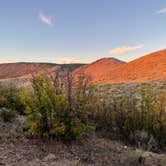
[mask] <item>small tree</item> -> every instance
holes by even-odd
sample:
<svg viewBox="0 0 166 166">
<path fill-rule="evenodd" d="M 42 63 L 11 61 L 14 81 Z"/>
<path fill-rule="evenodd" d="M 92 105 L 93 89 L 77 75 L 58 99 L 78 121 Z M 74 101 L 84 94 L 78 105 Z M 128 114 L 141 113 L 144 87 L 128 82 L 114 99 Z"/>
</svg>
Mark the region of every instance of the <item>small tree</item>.
<svg viewBox="0 0 166 166">
<path fill-rule="evenodd" d="M 54 137 L 68 141 L 79 139 L 90 129 L 87 116 L 88 116 L 87 110 L 90 108 L 91 103 L 93 94 L 89 88 L 90 86 L 85 78 L 81 76 L 77 79 L 72 76 L 67 70 L 64 78 L 59 76 L 59 71 L 57 71 L 55 75 L 51 74 L 45 70 L 45 71 L 38 73 L 34 73 L 32 80 L 33 94 L 27 98 L 27 106 L 28 120 L 29 128 L 28 133 L 38 136 L 45 137 L 53 138 Z"/>
<path fill-rule="evenodd" d="M 55 90 L 55 86 L 54 86 L 52 81 L 46 71 L 42 71 L 42 72 L 34 74 L 32 79 L 33 95 L 29 98 L 32 102 L 26 103 L 29 105 L 27 105 L 28 121 L 30 125 L 29 133 L 33 135 L 35 135 L 43 137 L 51 137 L 56 133 L 53 133 L 54 127 L 59 125 L 58 124 L 58 115 L 59 111 L 64 109 L 65 108 L 65 104 L 64 97 L 62 94 L 57 94 Z"/>
<path fill-rule="evenodd" d="M 65 115 L 64 122 L 66 127 L 65 134 L 65 139 L 70 141 L 71 140 L 78 139 L 82 137 L 86 132 L 94 128 L 90 124 L 88 120 L 89 111 L 93 111 L 92 105 L 95 104 L 96 99 L 93 92 L 93 88 L 91 84 L 90 85 L 90 80 L 85 74 L 81 73 L 80 73 L 76 75 L 67 71 L 66 73 L 66 77 L 64 81 L 64 87 L 67 104 L 67 107 Z"/>
</svg>

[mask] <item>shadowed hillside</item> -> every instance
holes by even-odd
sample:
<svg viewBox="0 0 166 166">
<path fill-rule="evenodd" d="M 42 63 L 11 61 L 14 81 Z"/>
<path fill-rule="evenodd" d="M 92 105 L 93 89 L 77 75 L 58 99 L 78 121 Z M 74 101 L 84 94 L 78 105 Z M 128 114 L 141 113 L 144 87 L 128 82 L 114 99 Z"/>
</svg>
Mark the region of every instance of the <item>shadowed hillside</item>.
<svg viewBox="0 0 166 166">
<path fill-rule="evenodd" d="M 21 77 L 28 77 L 36 71 L 38 71 L 42 69 L 43 68 L 50 69 L 48 70 L 54 71 L 59 67 L 61 67 L 69 69 L 71 71 L 72 71 L 78 67 L 82 66 L 84 64 L 62 64 L 46 63 L 29 63 L 21 62 L 19 63 L 12 63 L 0 64 L 0 79 L 7 79 Z"/>
</svg>

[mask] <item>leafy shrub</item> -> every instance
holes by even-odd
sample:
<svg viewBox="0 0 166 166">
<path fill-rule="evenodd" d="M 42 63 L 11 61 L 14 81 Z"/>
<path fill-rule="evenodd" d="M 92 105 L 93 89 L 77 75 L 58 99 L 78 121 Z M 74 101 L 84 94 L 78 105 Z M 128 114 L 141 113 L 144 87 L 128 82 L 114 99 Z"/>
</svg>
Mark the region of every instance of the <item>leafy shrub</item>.
<svg viewBox="0 0 166 166">
<path fill-rule="evenodd" d="M 91 128 L 88 122 L 88 110 L 90 106 L 89 100 L 92 96 L 87 91 L 87 87 L 82 88 L 83 83 L 81 81 L 78 88 L 78 84 L 69 81 L 73 81 L 70 75 L 68 75 L 68 81 L 64 80 L 64 82 L 62 85 L 62 80 L 60 80 L 58 76 L 53 77 L 49 75 L 46 71 L 40 73 L 36 73 L 33 77 L 32 82 L 33 90 L 33 94 L 25 95 L 24 93 L 24 99 L 26 107 L 26 112 L 28 117 L 27 122 L 29 126 L 28 133 L 33 136 L 51 138 L 56 138 L 61 139 L 66 141 L 70 141 L 82 138 Z"/>
<path fill-rule="evenodd" d="M 0 118 L 5 122 L 11 122 L 15 119 L 17 114 L 16 113 L 15 111 L 12 111 L 5 108 L 1 108 L 0 113 Z"/>
<path fill-rule="evenodd" d="M 159 93 L 155 99 L 154 104 L 154 110 L 155 108 L 154 117 L 154 121 L 153 134 L 158 141 L 160 146 L 161 147 L 166 146 L 166 94 L 162 92 L 159 92 Z"/>
<path fill-rule="evenodd" d="M 134 94 L 127 94 L 122 97 L 113 97 L 110 102 L 106 101 L 102 101 L 99 105 L 98 111 L 95 111 L 94 116 L 95 121 L 98 131 L 104 131 L 108 135 L 124 139 L 129 142 L 137 145 L 142 146 L 148 149 L 156 149 L 157 146 L 161 148 L 166 147 L 166 94 L 163 92 L 153 92 L 150 89 L 142 88 L 139 96 L 134 96 Z"/>
<path fill-rule="evenodd" d="M 18 112 L 19 113 L 23 114 L 23 112 L 25 108 L 24 106 L 20 95 L 21 89 L 17 88 L 15 85 L 7 83 L 1 83 L 0 86 L 0 107 L 2 108 L 4 107 Z"/>
</svg>

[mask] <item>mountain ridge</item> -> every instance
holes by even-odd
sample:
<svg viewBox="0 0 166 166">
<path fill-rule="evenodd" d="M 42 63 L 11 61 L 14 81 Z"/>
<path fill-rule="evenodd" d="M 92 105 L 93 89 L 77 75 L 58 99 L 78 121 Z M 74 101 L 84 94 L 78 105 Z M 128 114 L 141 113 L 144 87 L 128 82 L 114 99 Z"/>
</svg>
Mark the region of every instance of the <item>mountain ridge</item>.
<svg viewBox="0 0 166 166">
<path fill-rule="evenodd" d="M 75 69 L 78 71 L 86 74 L 89 75 L 94 83 L 98 84 L 115 83 L 119 83 L 140 82 L 144 82 L 154 80 L 162 79 L 166 79 L 166 49 L 162 49 L 164 50 L 157 51 L 150 54 L 145 55 L 141 57 L 126 63 L 122 61 L 123 62 L 118 65 L 114 66 L 115 65 L 111 65 L 107 66 L 107 70 L 106 71 L 102 71 L 100 67 L 100 62 L 103 61 L 103 58 L 96 61 L 90 64 L 86 65 L 86 70 L 83 70 L 85 66 L 78 68 L 80 69 Z M 94 65 L 99 74 L 100 75 L 93 73 L 96 71 L 89 71 Z M 105 60 L 104 58 L 104 63 L 107 64 L 107 60 L 110 58 L 106 58 Z M 118 62 L 118 59 L 113 58 L 114 62 Z"/>
<path fill-rule="evenodd" d="M 45 66 L 46 68 L 55 72 L 60 67 L 65 68 L 76 74 L 83 73 L 90 77 L 91 81 L 96 84 L 128 83 L 133 82 L 143 82 L 163 79 L 161 80 L 166 80 L 166 49 L 162 49 L 164 50 L 157 51 L 150 54 L 148 54 L 136 59 L 129 62 L 125 62 L 120 60 L 113 57 L 105 57 L 97 60 L 89 64 L 65 64 L 47 63 L 25 62 L 8 63 L 0 64 L 0 80 L 9 80 L 15 78 L 29 78 L 32 73 L 36 71 L 41 70 L 42 66 Z"/>
</svg>

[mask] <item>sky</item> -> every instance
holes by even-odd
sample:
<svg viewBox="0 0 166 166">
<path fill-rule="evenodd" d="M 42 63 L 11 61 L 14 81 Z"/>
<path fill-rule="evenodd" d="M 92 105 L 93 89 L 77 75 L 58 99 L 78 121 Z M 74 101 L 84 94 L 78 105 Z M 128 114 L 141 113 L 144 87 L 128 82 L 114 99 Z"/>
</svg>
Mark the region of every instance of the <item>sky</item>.
<svg viewBox="0 0 166 166">
<path fill-rule="evenodd" d="M 166 0 L 0 0 L 0 63 L 9 62 L 41 62 L 64 63 L 88 63 L 103 57 L 112 57 L 126 61 L 130 61 L 146 54 L 166 48 Z"/>
</svg>

